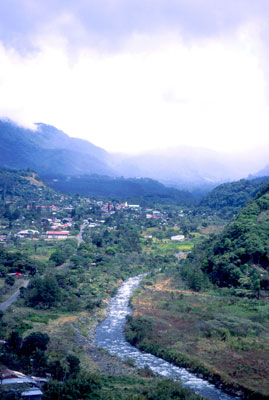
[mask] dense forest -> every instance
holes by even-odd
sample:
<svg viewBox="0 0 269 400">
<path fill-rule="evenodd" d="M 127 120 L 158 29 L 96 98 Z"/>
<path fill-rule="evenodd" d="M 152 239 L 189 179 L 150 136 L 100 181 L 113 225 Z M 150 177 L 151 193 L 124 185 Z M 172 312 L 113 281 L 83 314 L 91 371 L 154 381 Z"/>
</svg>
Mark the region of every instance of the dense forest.
<svg viewBox="0 0 269 400">
<path fill-rule="evenodd" d="M 123 199 L 145 205 L 153 203 L 163 203 L 189 205 L 194 204 L 195 198 L 189 192 L 167 187 L 159 182 L 155 180 L 147 178 L 142 178 L 138 179 L 132 178 L 126 179 L 122 177 L 120 178 L 112 178 L 108 176 L 94 175 L 68 176 L 59 175 L 47 176 L 47 174 L 44 178 L 48 185 L 59 191 L 72 194 L 78 193 L 82 195 L 116 199 Z"/>
<path fill-rule="evenodd" d="M 200 202 L 198 206 L 201 211 L 212 211 L 222 215 L 229 219 L 243 207 L 245 203 L 255 197 L 258 192 L 265 183 L 269 181 L 269 177 L 260 177 L 262 178 L 248 179 L 242 179 L 235 182 L 225 183 L 218 186 L 207 194 Z"/>
<path fill-rule="evenodd" d="M 269 260 L 268 256 L 269 236 L 269 184 L 267 183 L 257 195 L 255 199 L 249 202 L 232 220 L 223 231 L 218 235 L 213 236 L 206 241 L 196 246 L 191 254 L 189 254 L 182 274 L 186 277 L 193 276 L 191 271 L 196 270 L 197 282 L 193 281 L 193 287 L 198 290 L 202 273 L 205 273 L 214 284 L 223 287 L 234 287 L 240 289 L 242 294 L 252 291 L 259 295 L 260 291 L 269 289 Z"/>
</svg>

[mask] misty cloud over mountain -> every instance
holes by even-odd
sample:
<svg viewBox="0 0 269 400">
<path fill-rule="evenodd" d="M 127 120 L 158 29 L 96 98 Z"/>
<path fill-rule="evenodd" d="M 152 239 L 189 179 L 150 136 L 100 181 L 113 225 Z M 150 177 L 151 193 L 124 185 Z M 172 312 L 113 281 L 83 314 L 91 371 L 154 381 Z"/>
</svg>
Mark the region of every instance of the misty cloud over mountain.
<svg viewBox="0 0 269 400">
<path fill-rule="evenodd" d="M 182 147 L 132 156 L 109 153 L 103 149 L 85 140 L 73 138 L 52 126 L 40 123 L 36 124 L 36 130 L 25 129 L 8 120 L 1 120 L 0 125 L 0 145 L 1 157 L 0 166 L 8 168 L 30 168 L 35 170 L 40 174 L 52 175 L 57 174 L 68 175 L 95 174 L 112 176 L 137 177 L 147 177 L 156 179 L 168 185 L 187 188 L 204 185 L 215 185 L 221 182 L 236 180 L 261 171 L 258 176 L 268 175 L 268 167 L 264 168 L 269 158 L 269 149 L 253 150 L 252 154 L 223 154 L 203 148 Z"/>
</svg>

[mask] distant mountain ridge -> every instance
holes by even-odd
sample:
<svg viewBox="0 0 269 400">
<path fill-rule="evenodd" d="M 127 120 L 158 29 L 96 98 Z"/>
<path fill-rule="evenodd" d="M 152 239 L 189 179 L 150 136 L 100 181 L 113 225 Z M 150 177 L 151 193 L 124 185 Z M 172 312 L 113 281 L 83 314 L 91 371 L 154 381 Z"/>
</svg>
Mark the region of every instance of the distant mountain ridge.
<svg viewBox="0 0 269 400">
<path fill-rule="evenodd" d="M 124 176 L 129 177 L 134 176 L 139 177 L 147 176 L 158 180 L 167 185 L 181 188 L 190 189 L 201 186 L 205 187 L 209 190 L 221 183 L 238 180 L 247 177 L 252 170 L 253 173 L 266 163 L 269 158 L 269 149 L 264 149 L 254 150 L 250 153 L 232 154 L 222 153 L 204 148 L 185 146 L 170 148 L 153 152 L 149 152 L 133 156 L 117 157 L 114 163 L 114 169 L 118 169 L 124 172 Z"/>
<path fill-rule="evenodd" d="M 251 154 L 229 155 L 202 148 L 196 148 L 184 146 L 137 155 L 112 154 L 88 141 L 70 137 L 65 133 L 52 126 L 41 123 L 36 123 L 36 130 L 27 129 L 17 125 L 9 120 L 0 120 L 0 167 L 9 168 L 35 170 L 40 176 L 58 174 L 72 176 L 99 174 L 112 177 L 121 176 L 128 178 L 149 178 L 157 180 L 168 186 L 190 191 L 197 190 L 204 193 L 221 183 L 237 180 L 255 172 L 268 161 L 269 155 L 267 149 L 263 149 L 262 157 L 257 157 L 254 150 Z"/>
<path fill-rule="evenodd" d="M 152 203 L 174 203 L 189 206 L 195 204 L 195 198 L 191 193 L 173 188 L 167 187 L 158 181 L 147 178 L 124 178 L 95 175 L 65 176 L 60 175 L 44 176 L 45 181 L 49 186 L 58 191 L 70 194 L 79 194 L 87 196 L 94 196 L 136 202 L 145 205 L 152 205 Z"/>
<path fill-rule="evenodd" d="M 37 124 L 37 129 L 36 131 L 20 127 L 9 121 L 1 121 L 0 122 L 0 152 L 1 156 L 0 167 L 22 169 L 29 168 L 36 171 L 40 174 L 53 173 L 69 174 L 74 175 L 84 173 L 88 173 L 111 174 L 111 169 L 105 161 L 108 153 L 104 150 L 84 140 L 71 138 L 69 136 L 53 127 L 43 124 Z"/>
<path fill-rule="evenodd" d="M 99 159 L 108 159 L 109 155 L 105 150 L 93 144 L 86 140 L 75 138 L 70 137 L 63 132 L 52 126 L 41 123 L 36 123 L 38 136 L 39 145 L 43 144 L 42 147 L 50 149 L 63 149 L 70 150 L 91 155 Z"/>
</svg>

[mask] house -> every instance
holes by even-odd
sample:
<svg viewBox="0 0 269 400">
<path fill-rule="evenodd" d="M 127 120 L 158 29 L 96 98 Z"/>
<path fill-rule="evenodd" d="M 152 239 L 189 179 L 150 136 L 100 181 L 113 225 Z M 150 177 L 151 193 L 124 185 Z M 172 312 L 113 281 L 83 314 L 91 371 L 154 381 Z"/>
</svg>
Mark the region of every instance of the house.
<svg viewBox="0 0 269 400">
<path fill-rule="evenodd" d="M 141 236 L 145 239 L 151 239 L 154 237 L 152 235 L 142 234 Z"/>
<path fill-rule="evenodd" d="M 172 236 L 171 239 L 173 241 L 184 241 L 185 237 L 184 235 L 174 235 L 176 236 Z"/>
<path fill-rule="evenodd" d="M 11 370 L 6 367 L 2 364 L 0 364 L 0 382 L 1 390 L 7 394 L 18 394 L 22 399 L 27 400 L 41 400 L 42 392 L 39 387 L 40 382 L 39 382 L 38 378 L 31 377 L 27 376 L 20 372 Z"/>
<path fill-rule="evenodd" d="M 69 237 L 70 232 L 68 231 L 47 231 L 46 234 L 47 239 L 65 239 Z"/>
<path fill-rule="evenodd" d="M 99 224 L 92 222 L 91 223 L 90 222 L 88 226 L 90 227 L 88 228 L 93 228 L 97 226 Z"/>
<path fill-rule="evenodd" d="M 41 400 L 42 392 L 38 387 L 32 387 L 28 389 L 22 392 L 21 391 L 21 396 L 23 400 Z"/>
<path fill-rule="evenodd" d="M 17 235 L 18 237 L 23 238 L 31 238 L 35 236 L 39 235 L 39 231 L 31 229 L 26 229 L 28 230 L 23 230 L 18 232 Z"/>
<path fill-rule="evenodd" d="M 140 205 L 134 204 L 130 205 L 128 205 L 128 208 L 134 210 L 138 210 L 140 207 Z"/>
</svg>

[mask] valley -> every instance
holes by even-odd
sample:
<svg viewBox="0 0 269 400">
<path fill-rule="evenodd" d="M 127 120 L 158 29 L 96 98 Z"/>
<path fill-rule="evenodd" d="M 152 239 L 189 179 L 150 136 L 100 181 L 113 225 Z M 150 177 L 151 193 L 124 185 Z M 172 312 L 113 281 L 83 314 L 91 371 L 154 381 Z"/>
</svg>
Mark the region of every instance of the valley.
<svg viewBox="0 0 269 400">
<path fill-rule="evenodd" d="M 14 171 L 1 169 L 1 195 L 0 302 L 4 302 L 25 282 L 29 281 L 28 287 L 21 289 L 19 298 L 2 312 L 0 326 L 0 363 L 8 369 L 43 378 L 47 381 L 41 388 L 44 400 L 66 399 L 78 390 L 83 398 L 141 400 L 163 398 L 196 399 L 201 398 L 177 382 L 159 378 L 145 365 L 137 368 L 131 356 L 121 360 L 97 347 L 94 341 L 94 333 L 98 325 L 106 316 L 108 303 L 123 282 L 140 274 L 147 274 L 131 300 L 133 315 L 128 317 L 125 334 L 128 341 L 136 347 L 195 373 L 215 384 L 233 397 L 263 399 L 268 396 L 268 254 L 266 248 L 268 237 L 268 186 L 265 179 L 258 182 L 238 182 L 219 189 L 200 203 L 189 201 L 188 195 L 184 200 L 153 196 L 139 202 L 139 197 L 129 195 L 128 200 L 59 193 L 45 185 L 39 177 L 30 171 Z M 10 398 L 10 391 L 4 390 L 9 386 L 1 385 L 2 399 Z M 215 206 L 217 195 L 219 204 L 225 204 L 228 195 L 232 200 L 228 207 Z M 249 246 L 242 250 L 246 240 Z M 245 193 L 244 203 L 240 191 Z M 211 265 L 212 261 L 215 267 L 213 274 Z M 13 394 L 18 395 L 19 387 Z"/>
<path fill-rule="evenodd" d="M 269 106 L 268 41 L 269 2 L 264 0 L 191 0 L 125 1 L 1 0 L 0 8 L 0 400 L 269 400 Z"/>
</svg>

